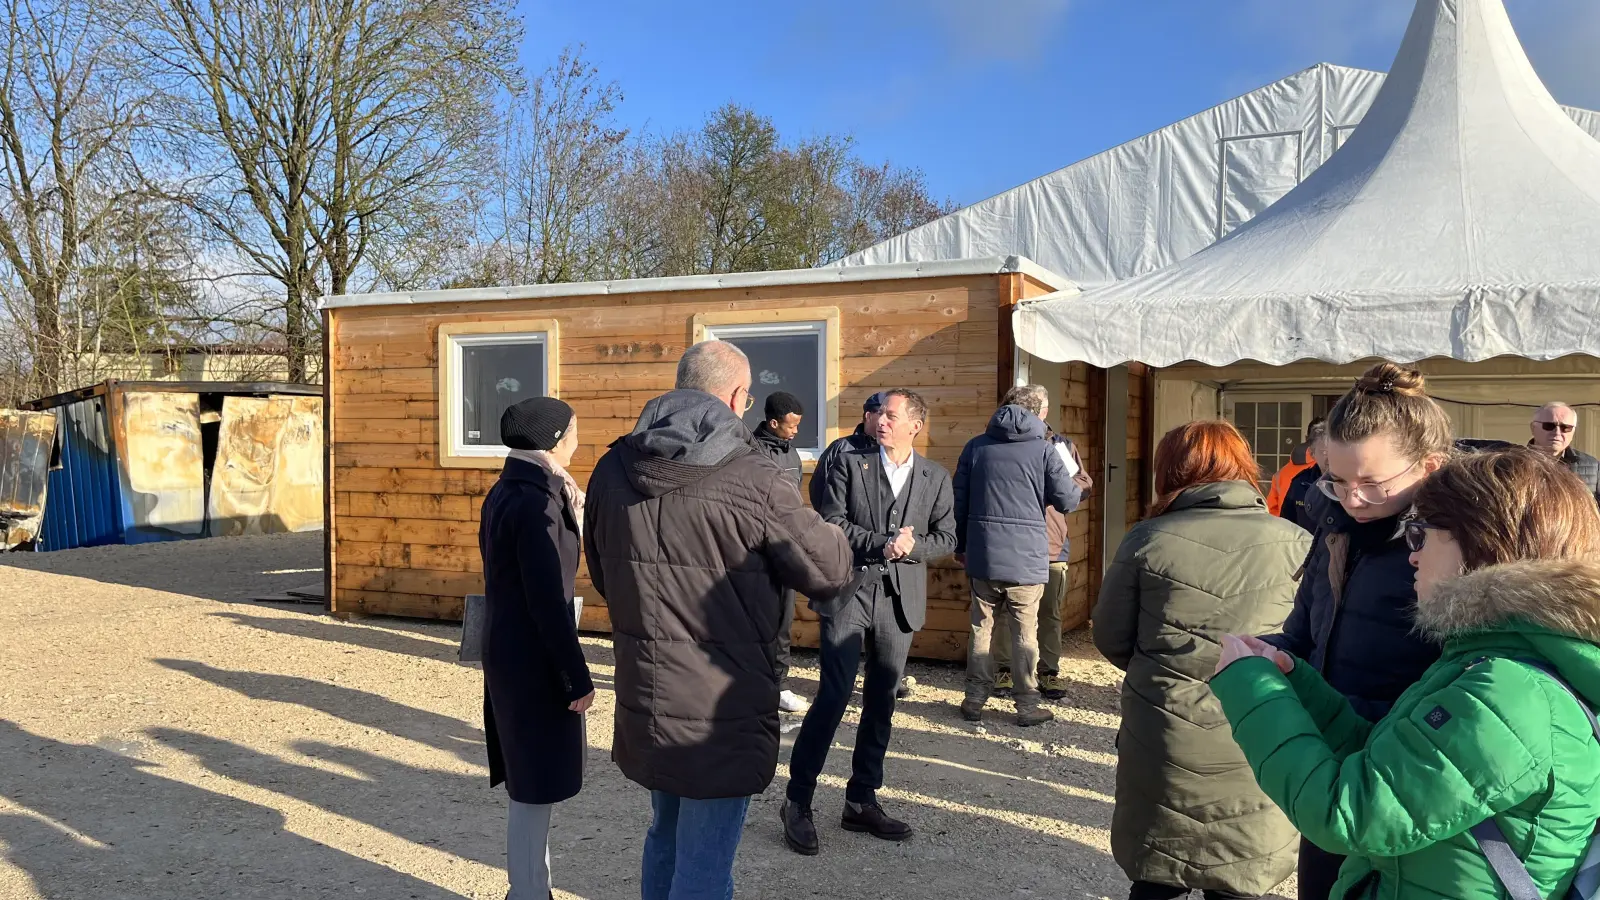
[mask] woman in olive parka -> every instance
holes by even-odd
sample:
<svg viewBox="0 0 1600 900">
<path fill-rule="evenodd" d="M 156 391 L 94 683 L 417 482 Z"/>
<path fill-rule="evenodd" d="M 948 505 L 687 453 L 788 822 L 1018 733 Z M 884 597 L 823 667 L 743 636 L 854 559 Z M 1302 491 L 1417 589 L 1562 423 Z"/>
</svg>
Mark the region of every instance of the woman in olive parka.
<svg viewBox="0 0 1600 900">
<path fill-rule="evenodd" d="M 1155 453 L 1156 499 L 1149 517 L 1129 531 L 1105 577 L 1093 618 L 1096 647 L 1125 673 L 1111 841 L 1114 858 L 1132 881 L 1130 900 L 1167 900 L 1201 889 L 1210 900 L 1259 897 L 1287 878 L 1295 869 L 1299 837 L 1280 810 L 1258 788 L 1244 756 L 1227 731 L 1222 709 L 1207 685 L 1227 633 L 1269 634 L 1278 631 L 1289 614 L 1310 536 L 1297 525 L 1271 515 L 1257 485 L 1259 473 L 1247 442 L 1229 422 L 1191 422 L 1164 436 Z"/>
</svg>

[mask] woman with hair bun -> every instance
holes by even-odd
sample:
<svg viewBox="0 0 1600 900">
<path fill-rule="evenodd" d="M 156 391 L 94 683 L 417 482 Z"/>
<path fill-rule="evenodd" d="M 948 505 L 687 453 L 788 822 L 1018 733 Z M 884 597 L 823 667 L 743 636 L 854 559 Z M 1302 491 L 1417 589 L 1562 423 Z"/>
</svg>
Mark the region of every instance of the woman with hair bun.
<svg viewBox="0 0 1600 900">
<path fill-rule="evenodd" d="M 1447 462 L 1454 449 L 1451 420 L 1441 406 L 1427 395 L 1421 372 L 1385 362 L 1368 369 L 1330 411 L 1326 423 L 1324 472 L 1305 508 L 1317 534 L 1304 568 L 1293 610 L 1281 633 L 1265 641 L 1308 663 L 1367 720 L 1377 722 L 1439 656 L 1439 648 L 1415 631 L 1416 591 L 1402 524 L 1425 480 Z M 1299 896 L 1304 900 L 1327 900 L 1344 858 L 1302 840 L 1299 868 Z"/>
</svg>

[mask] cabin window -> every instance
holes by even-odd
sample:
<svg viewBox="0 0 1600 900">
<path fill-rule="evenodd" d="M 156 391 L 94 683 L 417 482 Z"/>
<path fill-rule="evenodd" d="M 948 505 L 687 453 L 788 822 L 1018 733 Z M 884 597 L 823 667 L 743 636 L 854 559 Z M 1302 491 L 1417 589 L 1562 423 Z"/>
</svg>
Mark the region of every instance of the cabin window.
<svg viewBox="0 0 1600 900">
<path fill-rule="evenodd" d="M 500 418 L 514 404 L 533 397 L 557 395 L 557 326 L 551 319 L 530 322 L 472 323 L 441 326 L 439 340 L 440 378 L 440 458 L 444 465 L 495 466 L 508 452 L 500 436 Z"/>
<path fill-rule="evenodd" d="M 731 312 L 696 316 L 694 341 L 723 340 L 738 346 L 751 361 L 753 407 L 744 414 L 744 421 L 752 431 L 763 422 L 766 399 L 773 393 L 781 391 L 795 395 L 806 409 L 794 444 L 804 460 L 815 460 L 837 431 L 837 398 L 840 360 L 837 309 L 831 309 L 753 311 L 742 316 Z"/>
</svg>

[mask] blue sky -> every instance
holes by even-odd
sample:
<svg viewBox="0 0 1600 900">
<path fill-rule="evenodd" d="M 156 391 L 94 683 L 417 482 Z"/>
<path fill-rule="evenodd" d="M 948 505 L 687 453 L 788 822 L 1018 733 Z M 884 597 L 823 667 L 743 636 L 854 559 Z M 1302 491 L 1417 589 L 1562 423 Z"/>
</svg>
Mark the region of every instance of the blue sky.
<svg viewBox="0 0 1600 900">
<path fill-rule="evenodd" d="M 752 0 L 520 0 L 527 31 L 523 57 L 530 72 L 544 68 L 567 45 L 584 44 L 587 57 L 625 92 L 620 121 L 633 129 L 669 131 L 697 126 L 711 109 L 733 100 L 772 117 L 783 134 L 848 133 L 866 159 L 923 168 L 934 195 L 969 204 L 1321 61 L 1387 70 L 1412 8 L 1412 0 L 813 0 L 801 3 Z M 1540 74 L 1563 103 L 1600 109 L 1600 3 L 1595 0 L 1506 0 L 1514 22 Z"/>
</svg>

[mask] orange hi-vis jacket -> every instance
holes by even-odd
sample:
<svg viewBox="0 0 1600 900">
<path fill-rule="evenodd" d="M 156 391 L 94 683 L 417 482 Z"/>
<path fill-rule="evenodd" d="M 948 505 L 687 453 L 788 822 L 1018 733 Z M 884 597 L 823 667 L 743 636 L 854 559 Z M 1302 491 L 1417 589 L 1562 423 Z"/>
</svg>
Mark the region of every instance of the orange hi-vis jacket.
<svg viewBox="0 0 1600 900">
<path fill-rule="evenodd" d="M 1279 516 L 1288 490 L 1295 476 L 1317 464 L 1308 447 L 1303 445 L 1296 448 L 1291 455 L 1289 462 L 1274 476 L 1266 499 L 1268 508 L 1272 515 Z"/>
</svg>

